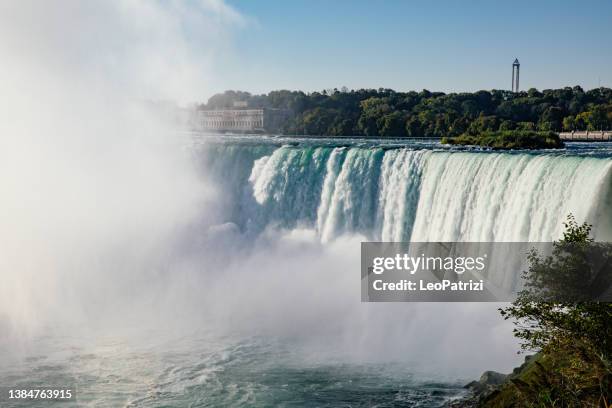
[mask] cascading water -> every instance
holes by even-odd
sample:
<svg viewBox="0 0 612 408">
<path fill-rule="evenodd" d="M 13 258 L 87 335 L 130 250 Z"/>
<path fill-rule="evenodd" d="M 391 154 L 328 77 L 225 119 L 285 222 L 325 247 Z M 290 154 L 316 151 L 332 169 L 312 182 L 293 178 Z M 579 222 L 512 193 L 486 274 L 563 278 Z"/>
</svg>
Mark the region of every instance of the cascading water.
<svg viewBox="0 0 612 408">
<path fill-rule="evenodd" d="M 401 241 L 410 235 L 416 214 L 415 209 L 418 205 L 423 167 L 426 161 L 424 156 L 429 156 L 430 152 L 424 150 L 414 151 L 403 149 L 387 151 L 384 158 L 380 181 L 381 189 L 379 197 L 378 220 L 377 225 L 380 232 L 380 239 L 384 241 Z"/>
<path fill-rule="evenodd" d="M 232 202 L 243 210 L 240 217 L 227 219 L 243 229 L 258 231 L 272 225 L 284 228 L 305 227 L 315 229 L 322 242 L 327 242 L 344 233 L 358 233 L 371 240 L 394 241 L 548 241 L 560 237 L 565 217 L 572 212 L 578 220 L 586 220 L 594 224 L 596 239 L 610 238 L 610 209 L 607 203 L 611 180 L 612 161 L 606 158 L 565 155 L 434 151 L 425 149 L 367 147 L 299 146 L 284 145 L 268 153 L 262 147 L 229 145 L 232 152 L 220 168 L 225 180 L 228 169 L 237 169 L 234 150 L 242 148 L 252 153 L 237 155 L 242 160 L 249 155 L 253 158 L 248 165 L 242 162 L 239 173 L 231 179 Z M 215 146 L 216 162 L 224 161 L 223 147 Z"/>
<path fill-rule="evenodd" d="M 434 153 L 429 159 L 423 181 L 416 219 L 411 238 L 416 241 L 420 240 L 441 241 L 468 240 L 485 242 L 498 241 L 549 241 L 559 237 L 563 228 L 562 223 L 570 212 L 580 220 L 588 220 L 597 226 L 607 214 L 592 214 L 592 210 L 602 197 L 605 183 L 609 183 L 612 161 L 593 158 L 522 154 Z"/>
</svg>

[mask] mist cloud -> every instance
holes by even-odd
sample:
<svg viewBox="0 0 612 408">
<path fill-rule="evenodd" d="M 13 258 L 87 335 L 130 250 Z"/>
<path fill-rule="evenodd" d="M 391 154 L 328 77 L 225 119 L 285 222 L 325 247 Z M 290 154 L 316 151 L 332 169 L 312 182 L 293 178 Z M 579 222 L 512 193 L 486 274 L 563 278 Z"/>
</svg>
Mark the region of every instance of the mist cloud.
<svg viewBox="0 0 612 408">
<path fill-rule="evenodd" d="M 0 332 L 31 331 L 54 320 L 63 321 L 83 316 L 95 305 L 81 303 L 90 292 L 103 298 L 106 291 L 111 293 L 133 281 L 144 271 L 155 270 L 161 254 L 181 226 L 190 222 L 202 209 L 210 191 L 194 171 L 170 125 L 143 107 L 144 100 L 192 100 L 205 94 L 215 79 L 210 74 L 215 61 L 229 42 L 233 31 L 247 23 L 246 19 L 222 1 L 68 1 L 53 2 L 11 1 L 0 4 L 0 113 L 0 226 L 0 272 L 3 283 L 0 287 Z"/>
</svg>

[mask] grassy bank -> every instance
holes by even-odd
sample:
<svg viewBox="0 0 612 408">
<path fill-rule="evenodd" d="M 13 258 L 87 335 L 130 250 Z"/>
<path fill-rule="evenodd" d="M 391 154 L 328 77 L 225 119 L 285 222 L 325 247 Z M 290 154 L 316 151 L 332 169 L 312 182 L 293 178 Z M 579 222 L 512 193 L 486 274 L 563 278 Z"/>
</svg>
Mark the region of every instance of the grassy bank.
<svg viewBox="0 0 612 408">
<path fill-rule="evenodd" d="M 443 138 L 441 143 L 453 145 L 471 145 L 484 147 L 488 147 L 494 149 L 545 149 L 562 148 L 564 145 L 557 134 L 553 132 L 521 131 L 499 131 L 495 132 L 484 132 L 476 136 L 465 134 L 452 138 Z"/>
<path fill-rule="evenodd" d="M 474 405 L 483 408 L 538 407 L 606 407 L 610 404 L 612 381 L 612 373 L 609 363 L 591 348 L 579 343 L 573 344 L 569 342 L 560 346 L 548 347 L 510 375 L 504 384 Z"/>
</svg>

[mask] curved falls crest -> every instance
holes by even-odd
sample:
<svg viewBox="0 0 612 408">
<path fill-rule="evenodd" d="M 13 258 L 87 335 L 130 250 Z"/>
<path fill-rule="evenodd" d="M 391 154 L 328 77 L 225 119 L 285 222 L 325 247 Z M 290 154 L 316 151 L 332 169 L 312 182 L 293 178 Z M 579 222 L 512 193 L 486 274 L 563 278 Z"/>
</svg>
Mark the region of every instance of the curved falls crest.
<svg viewBox="0 0 612 408">
<path fill-rule="evenodd" d="M 593 222 L 596 239 L 611 240 L 611 206 L 612 161 L 608 159 L 564 155 L 432 151 L 424 149 L 365 147 L 266 146 L 231 144 L 212 144 L 206 147 L 206 170 L 220 181 L 228 210 L 224 221 L 235 223 L 243 230 L 258 232 L 271 225 L 289 229 L 299 227 L 314 228 L 323 243 L 347 233 L 358 233 L 370 240 L 391 241 L 549 241 L 560 236 L 566 215 L 573 213 L 578 220 Z"/>
</svg>

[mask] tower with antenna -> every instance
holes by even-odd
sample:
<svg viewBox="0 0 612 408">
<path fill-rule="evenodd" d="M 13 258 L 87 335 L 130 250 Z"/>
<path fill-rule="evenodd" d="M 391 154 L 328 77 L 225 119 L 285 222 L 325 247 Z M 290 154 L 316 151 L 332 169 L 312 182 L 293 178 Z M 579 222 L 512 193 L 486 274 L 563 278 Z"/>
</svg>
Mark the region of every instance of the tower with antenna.
<svg viewBox="0 0 612 408">
<path fill-rule="evenodd" d="M 512 92 L 518 93 L 519 91 L 519 78 L 520 64 L 517 57 L 514 61 L 512 65 Z"/>
</svg>

